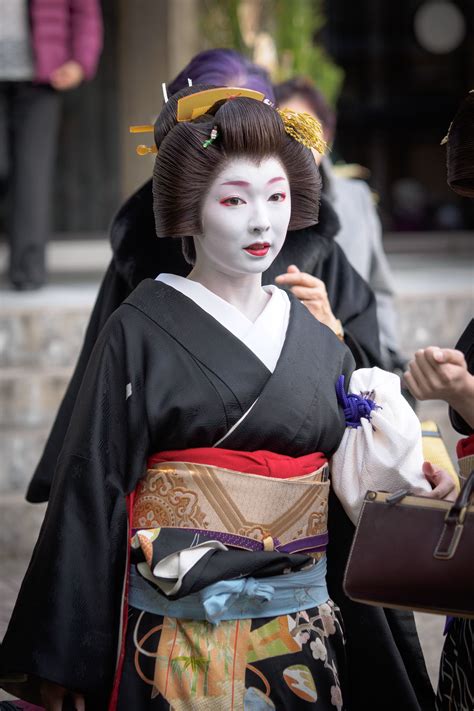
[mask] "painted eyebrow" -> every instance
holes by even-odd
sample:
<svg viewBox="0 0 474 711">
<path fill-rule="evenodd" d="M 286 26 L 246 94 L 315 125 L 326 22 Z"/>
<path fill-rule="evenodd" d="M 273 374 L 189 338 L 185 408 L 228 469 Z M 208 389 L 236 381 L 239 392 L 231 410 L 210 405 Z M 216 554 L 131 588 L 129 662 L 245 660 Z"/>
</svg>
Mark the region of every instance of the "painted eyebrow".
<svg viewBox="0 0 474 711">
<path fill-rule="evenodd" d="M 246 187 L 250 186 L 250 183 L 246 181 L 241 180 L 238 180 L 234 181 L 229 181 L 221 183 L 221 185 L 228 185 Z M 268 180 L 267 185 L 273 184 L 273 183 L 286 180 L 283 176 L 279 176 Z"/>
</svg>

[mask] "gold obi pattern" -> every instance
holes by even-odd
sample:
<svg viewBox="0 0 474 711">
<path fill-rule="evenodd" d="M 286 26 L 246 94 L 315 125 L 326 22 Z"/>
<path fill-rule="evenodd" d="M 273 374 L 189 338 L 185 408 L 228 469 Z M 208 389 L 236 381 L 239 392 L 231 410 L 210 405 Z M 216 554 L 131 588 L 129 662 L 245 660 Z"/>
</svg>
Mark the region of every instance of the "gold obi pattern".
<svg viewBox="0 0 474 711">
<path fill-rule="evenodd" d="M 131 526 L 135 529 L 157 528 L 161 527 L 198 529 L 238 535 L 262 542 L 265 550 L 273 550 L 273 539 L 284 545 L 296 540 L 323 534 L 327 531 L 327 510 L 330 484 L 327 480 L 327 464 L 311 474 L 285 479 L 274 478 L 229 470 L 214 466 L 181 462 L 167 462 L 153 465 L 136 489 Z"/>
</svg>

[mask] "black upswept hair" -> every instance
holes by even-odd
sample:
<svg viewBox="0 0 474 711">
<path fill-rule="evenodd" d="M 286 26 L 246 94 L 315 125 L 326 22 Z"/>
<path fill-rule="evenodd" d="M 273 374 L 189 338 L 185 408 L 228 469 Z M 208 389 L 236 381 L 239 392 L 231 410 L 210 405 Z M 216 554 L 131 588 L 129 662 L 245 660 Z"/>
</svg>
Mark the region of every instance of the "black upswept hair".
<svg viewBox="0 0 474 711">
<path fill-rule="evenodd" d="M 203 200 L 210 185 L 229 160 L 236 158 L 246 158 L 257 163 L 268 157 L 274 157 L 281 162 L 289 181 L 292 205 L 289 230 L 301 229 L 317 223 L 321 190 L 321 179 L 311 151 L 286 133 L 281 117 L 271 105 L 250 98 L 240 97 L 218 102 L 204 115 L 192 121 L 176 122 L 178 98 L 214 87 L 207 85 L 195 85 L 186 88 L 172 96 L 164 106 L 155 124 L 155 140 L 158 150 L 153 173 L 153 201 L 157 236 L 189 238 L 202 233 L 201 210 Z M 185 256 L 190 263 L 194 263 L 195 255 L 193 241 L 186 238 L 183 243 Z M 217 127 L 217 139 L 206 148 L 202 144 L 209 139 L 213 127 Z"/>
</svg>

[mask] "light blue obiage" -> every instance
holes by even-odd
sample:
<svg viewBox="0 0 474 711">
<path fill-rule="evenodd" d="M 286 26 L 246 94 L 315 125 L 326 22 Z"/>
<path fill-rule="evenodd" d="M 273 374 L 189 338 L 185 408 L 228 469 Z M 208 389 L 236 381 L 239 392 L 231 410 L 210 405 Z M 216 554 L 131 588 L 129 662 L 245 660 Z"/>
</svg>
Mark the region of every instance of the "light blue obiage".
<svg viewBox="0 0 474 711">
<path fill-rule="evenodd" d="M 233 620 L 253 618 L 274 617 L 308 609 L 327 602 L 329 597 L 326 582 L 326 557 L 307 570 L 289 574 L 256 579 L 252 577 L 220 581 L 213 584 L 196 593 L 191 594 L 177 600 L 170 600 L 163 594 L 154 589 L 132 566 L 129 591 L 129 605 L 137 609 L 164 616 L 181 619 L 204 620 L 216 624 L 224 620 Z"/>
</svg>

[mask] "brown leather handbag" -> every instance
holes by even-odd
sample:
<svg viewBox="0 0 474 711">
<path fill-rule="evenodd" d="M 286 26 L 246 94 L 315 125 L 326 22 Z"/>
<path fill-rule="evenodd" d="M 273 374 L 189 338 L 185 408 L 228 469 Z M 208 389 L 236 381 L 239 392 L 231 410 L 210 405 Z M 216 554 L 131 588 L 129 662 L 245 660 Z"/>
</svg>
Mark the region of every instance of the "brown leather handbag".
<svg viewBox="0 0 474 711">
<path fill-rule="evenodd" d="M 344 576 L 344 590 L 351 599 L 368 604 L 447 615 L 474 618 L 474 471 L 471 471 L 455 503 L 410 495 L 405 490 L 394 494 L 368 491 L 363 504 Z"/>
</svg>

